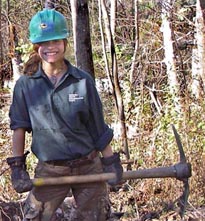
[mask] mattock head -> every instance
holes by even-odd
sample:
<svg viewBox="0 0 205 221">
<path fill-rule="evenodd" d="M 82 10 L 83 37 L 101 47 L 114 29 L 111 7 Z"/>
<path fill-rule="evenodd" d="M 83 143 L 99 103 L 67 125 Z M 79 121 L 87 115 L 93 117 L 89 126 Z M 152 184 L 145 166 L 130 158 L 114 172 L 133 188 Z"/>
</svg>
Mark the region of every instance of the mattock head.
<svg viewBox="0 0 205 221">
<path fill-rule="evenodd" d="M 189 181 L 188 179 L 191 175 L 191 164 L 189 163 L 188 162 L 187 166 L 189 169 L 190 170 L 188 174 L 187 172 L 187 177 L 184 177 L 180 179 L 183 183 L 184 190 L 181 196 L 179 197 L 178 202 L 179 202 L 178 204 L 180 208 L 180 216 L 183 217 L 187 203 L 189 194 Z M 172 127 L 176 141 L 179 150 L 180 156 L 180 163 L 178 164 L 183 164 L 187 162 L 186 158 L 182 145 L 180 137 L 174 125 L 172 125 Z"/>
<path fill-rule="evenodd" d="M 180 137 L 174 125 L 172 123 L 172 127 L 176 141 L 180 155 L 180 163 L 186 163 L 187 161 L 186 162 L 186 157 L 183 149 Z"/>
<path fill-rule="evenodd" d="M 183 186 L 184 190 L 182 194 L 179 198 L 178 201 L 178 205 L 180 209 L 180 212 L 179 213 L 182 218 L 184 215 L 187 204 L 189 193 L 189 182 L 188 178 L 187 178 L 183 180 Z"/>
</svg>

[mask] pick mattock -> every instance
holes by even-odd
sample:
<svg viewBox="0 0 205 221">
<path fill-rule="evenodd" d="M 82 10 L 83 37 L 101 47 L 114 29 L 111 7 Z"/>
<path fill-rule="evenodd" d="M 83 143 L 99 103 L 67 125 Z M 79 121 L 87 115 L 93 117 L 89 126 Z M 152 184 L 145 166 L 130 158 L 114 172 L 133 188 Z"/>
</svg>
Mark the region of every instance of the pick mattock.
<svg viewBox="0 0 205 221">
<path fill-rule="evenodd" d="M 148 169 L 141 169 L 134 171 L 129 171 L 123 172 L 123 180 L 135 179 L 156 178 L 169 178 L 167 177 L 175 178 L 183 182 L 184 186 L 184 190 L 183 193 L 179 199 L 180 212 L 181 218 L 184 214 L 189 194 L 189 185 L 188 178 L 191 177 L 191 164 L 187 163 L 186 159 L 181 142 L 180 138 L 173 124 L 172 127 L 177 144 L 179 150 L 180 156 L 180 162 L 174 165 L 165 167 L 160 167 Z M 115 178 L 115 173 L 103 173 L 101 174 L 86 175 L 74 176 L 66 176 L 54 178 L 34 178 L 32 181 L 34 186 L 38 187 L 43 186 L 55 185 L 70 184 L 85 183 L 105 181 Z"/>
</svg>

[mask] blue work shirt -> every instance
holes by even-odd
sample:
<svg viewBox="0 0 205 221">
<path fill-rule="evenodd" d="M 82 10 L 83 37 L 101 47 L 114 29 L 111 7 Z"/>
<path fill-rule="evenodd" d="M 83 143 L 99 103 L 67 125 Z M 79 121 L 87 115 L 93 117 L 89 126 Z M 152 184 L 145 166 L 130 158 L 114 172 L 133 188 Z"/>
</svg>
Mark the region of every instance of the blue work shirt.
<svg viewBox="0 0 205 221">
<path fill-rule="evenodd" d="M 31 146 L 32 152 L 36 155 L 39 160 L 44 161 L 64 159 L 73 160 L 86 155 L 95 149 L 98 151 L 102 151 L 110 142 L 113 136 L 113 132 L 104 121 L 102 105 L 92 77 L 87 73 L 73 66 L 66 60 L 66 62 L 68 69 L 56 88 L 54 87 L 40 66 L 39 70 L 31 76 L 21 76 L 16 83 L 13 95 L 13 100 L 11 105 L 9 114 L 10 118 L 10 126 L 12 130 L 19 128 L 25 128 L 28 132 L 32 131 L 32 142 Z"/>
</svg>

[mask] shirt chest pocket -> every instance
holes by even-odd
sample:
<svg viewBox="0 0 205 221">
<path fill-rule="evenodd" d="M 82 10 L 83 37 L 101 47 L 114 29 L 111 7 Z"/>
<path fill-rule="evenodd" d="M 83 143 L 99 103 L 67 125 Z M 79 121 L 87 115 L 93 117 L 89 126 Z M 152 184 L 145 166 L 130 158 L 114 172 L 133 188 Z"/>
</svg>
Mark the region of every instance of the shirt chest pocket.
<svg viewBox="0 0 205 221">
<path fill-rule="evenodd" d="M 87 122 L 88 118 L 88 108 L 83 101 L 84 100 L 78 100 L 74 102 L 67 102 L 67 103 L 63 105 L 61 104 L 57 107 L 59 114 L 63 119 L 66 124 L 73 129 L 78 129 L 76 130 L 82 129 L 84 124 Z"/>
<path fill-rule="evenodd" d="M 31 115 L 32 120 L 32 124 L 33 124 L 35 128 L 42 129 L 47 129 L 52 128 L 53 122 L 51 114 L 51 110 L 49 105 L 47 104 L 42 104 L 34 107 Z"/>
</svg>

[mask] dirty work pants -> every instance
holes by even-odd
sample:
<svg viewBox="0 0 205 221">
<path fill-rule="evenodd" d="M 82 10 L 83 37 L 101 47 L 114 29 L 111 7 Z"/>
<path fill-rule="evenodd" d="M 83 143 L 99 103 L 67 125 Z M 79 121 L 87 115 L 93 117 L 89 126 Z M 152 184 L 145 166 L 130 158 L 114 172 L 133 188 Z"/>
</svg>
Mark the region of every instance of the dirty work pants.
<svg viewBox="0 0 205 221">
<path fill-rule="evenodd" d="M 72 215 L 69 219 L 71 221 L 104 221 L 108 219 L 110 214 L 110 208 L 109 203 L 106 182 L 97 182 L 93 183 L 79 184 L 51 186 L 34 187 L 28 196 L 25 203 L 24 210 L 24 221 L 48 221 L 55 220 L 54 215 L 57 208 L 59 207 L 71 190 L 75 200 L 76 205 L 76 209 Z M 56 166 L 44 163 L 45 162 L 39 162 L 36 168 L 35 173 L 35 177 L 56 177 L 63 176 L 80 175 L 102 173 L 102 167 L 100 158 L 97 156 L 92 162 L 86 165 L 80 166 L 77 168 L 72 168 L 65 166 Z"/>
</svg>

